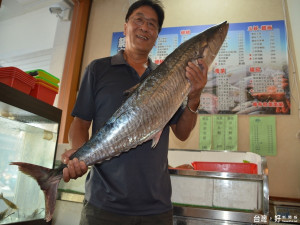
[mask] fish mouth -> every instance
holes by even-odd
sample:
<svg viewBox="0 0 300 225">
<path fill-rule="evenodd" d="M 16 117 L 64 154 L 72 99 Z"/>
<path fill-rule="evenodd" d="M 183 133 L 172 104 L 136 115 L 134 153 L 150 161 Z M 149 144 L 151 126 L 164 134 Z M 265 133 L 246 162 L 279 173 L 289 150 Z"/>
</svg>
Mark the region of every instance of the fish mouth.
<svg viewBox="0 0 300 225">
<path fill-rule="evenodd" d="M 136 35 L 137 39 L 138 38 L 146 41 L 150 39 L 149 38 L 145 36 L 141 35 Z"/>
</svg>

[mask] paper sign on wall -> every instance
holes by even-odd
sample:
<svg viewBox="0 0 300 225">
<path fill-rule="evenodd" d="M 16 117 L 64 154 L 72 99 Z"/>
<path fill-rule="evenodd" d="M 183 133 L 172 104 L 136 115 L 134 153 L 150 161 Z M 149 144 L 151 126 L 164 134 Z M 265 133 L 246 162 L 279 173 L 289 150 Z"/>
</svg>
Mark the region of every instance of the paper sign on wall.
<svg viewBox="0 0 300 225">
<path fill-rule="evenodd" d="M 276 127 L 276 119 L 273 115 L 272 117 L 250 117 L 250 151 L 258 154 L 262 156 L 275 156 L 277 153 Z"/>
<path fill-rule="evenodd" d="M 212 116 L 200 116 L 200 123 L 199 146 L 199 150 L 220 150 L 237 151 L 237 146 L 238 142 L 237 137 L 237 129 L 238 131 L 237 122 L 237 115 L 216 115 Z"/>
</svg>

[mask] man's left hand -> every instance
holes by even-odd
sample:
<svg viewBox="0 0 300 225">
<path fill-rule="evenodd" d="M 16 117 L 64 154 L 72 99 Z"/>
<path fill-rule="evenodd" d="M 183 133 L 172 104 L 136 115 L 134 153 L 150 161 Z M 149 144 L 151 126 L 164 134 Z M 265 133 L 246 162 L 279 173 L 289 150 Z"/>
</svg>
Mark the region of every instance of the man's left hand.
<svg viewBox="0 0 300 225">
<path fill-rule="evenodd" d="M 207 82 L 207 77 L 208 67 L 204 60 L 202 59 L 198 59 L 198 65 L 194 64 L 193 62 L 189 62 L 187 67 L 186 68 L 186 76 L 189 80 L 191 84 L 191 89 L 188 95 L 188 99 L 190 104 L 192 105 L 199 104 L 200 98 L 201 93 L 205 86 Z"/>
</svg>

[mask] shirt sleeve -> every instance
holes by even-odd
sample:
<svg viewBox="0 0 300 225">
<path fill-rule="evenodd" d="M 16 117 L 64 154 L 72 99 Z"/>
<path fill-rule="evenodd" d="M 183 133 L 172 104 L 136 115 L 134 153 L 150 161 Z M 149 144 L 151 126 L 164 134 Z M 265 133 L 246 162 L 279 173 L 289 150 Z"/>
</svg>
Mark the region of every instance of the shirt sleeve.
<svg viewBox="0 0 300 225">
<path fill-rule="evenodd" d="M 86 69 L 82 80 L 78 94 L 75 105 L 71 114 L 74 117 L 78 117 L 83 120 L 92 121 L 94 116 L 94 99 L 93 92 L 94 88 L 93 86 L 94 82 L 94 78 L 91 63 Z"/>
</svg>

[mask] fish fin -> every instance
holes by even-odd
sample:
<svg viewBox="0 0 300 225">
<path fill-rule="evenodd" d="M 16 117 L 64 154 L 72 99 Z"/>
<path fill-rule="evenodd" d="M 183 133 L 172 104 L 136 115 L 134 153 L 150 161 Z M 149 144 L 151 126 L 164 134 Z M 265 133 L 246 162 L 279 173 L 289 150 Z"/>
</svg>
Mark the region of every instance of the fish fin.
<svg viewBox="0 0 300 225">
<path fill-rule="evenodd" d="M 151 147 L 154 148 L 155 148 L 160 139 L 161 133 L 162 135 L 162 130 L 159 131 L 159 132 L 155 134 L 152 140 L 152 144 Z"/>
<path fill-rule="evenodd" d="M 124 95 L 127 97 L 131 95 L 129 94 L 132 94 L 141 84 L 141 83 L 149 77 L 150 77 L 152 73 L 151 72 L 149 73 L 139 81 L 140 82 L 129 89 L 124 91 Z"/>
<path fill-rule="evenodd" d="M 51 220 L 54 212 L 56 200 L 57 190 L 59 182 L 62 178 L 62 174 L 57 174 L 57 170 L 50 169 L 40 166 L 32 164 L 19 162 L 13 162 L 9 164 L 12 165 L 17 165 L 20 171 L 30 176 L 36 180 L 40 187 L 43 191 L 45 196 L 45 206 L 46 210 L 45 215 L 45 219 L 47 222 Z"/>
<path fill-rule="evenodd" d="M 125 95 L 123 96 L 129 97 L 131 93 L 133 93 L 140 85 L 140 83 L 139 83 L 135 85 L 134 86 L 127 90 L 125 90 L 123 94 Z"/>
</svg>

